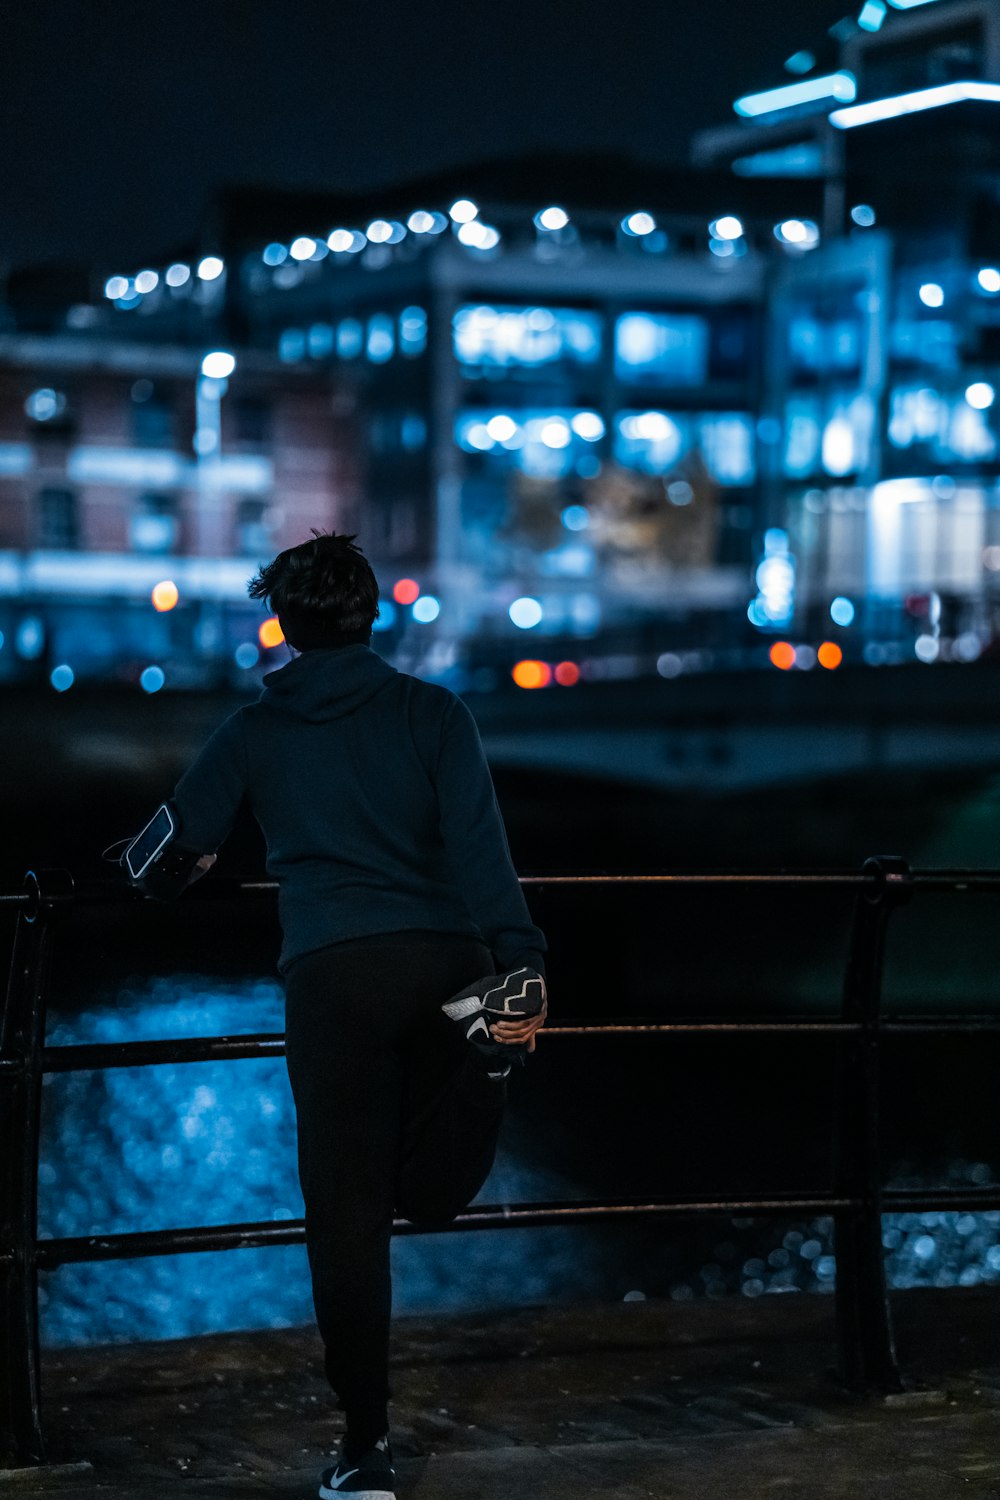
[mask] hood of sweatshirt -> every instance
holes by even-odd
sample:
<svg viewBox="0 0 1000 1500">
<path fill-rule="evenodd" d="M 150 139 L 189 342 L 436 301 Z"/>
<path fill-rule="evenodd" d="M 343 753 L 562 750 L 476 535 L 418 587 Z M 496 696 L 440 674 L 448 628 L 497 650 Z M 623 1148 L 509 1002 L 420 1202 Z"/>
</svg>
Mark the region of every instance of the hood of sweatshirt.
<svg viewBox="0 0 1000 1500">
<path fill-rule="evenodd" d="M 274 711 L 285 713 L 310 723 L 321 723 L 349 715 L 382 690 L 398 672 L 367 645 L 353 644 L 342 647 L 306 651 L 283 667 L 266 675 L 260 702 Z"/>
</svg>

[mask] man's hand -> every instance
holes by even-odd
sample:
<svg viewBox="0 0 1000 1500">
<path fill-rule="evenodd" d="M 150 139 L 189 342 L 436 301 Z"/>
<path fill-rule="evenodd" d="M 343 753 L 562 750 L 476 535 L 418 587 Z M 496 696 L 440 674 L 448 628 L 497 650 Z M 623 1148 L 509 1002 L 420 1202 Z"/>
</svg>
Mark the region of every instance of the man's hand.
<svg viewBox="0 0 1000 1500">
<path fill-rule="evenodd" d="M 503 1021 L 492 1024 L 490 1028 L 491 1033 L 497 1041 L 511 1044 L 526 1043 L 528 1052 L 535 1051 L 535 1034 L 543 1026 L 547 1013 L 547 999 L 538 1014 L 518 1020 Z"/>
<path fill-rule="evenodd" d="M 202 855 L 197 861 L 188 880 L 189 886 L 209 872 L 218 859 L 215 853 Z"/>
</svg>

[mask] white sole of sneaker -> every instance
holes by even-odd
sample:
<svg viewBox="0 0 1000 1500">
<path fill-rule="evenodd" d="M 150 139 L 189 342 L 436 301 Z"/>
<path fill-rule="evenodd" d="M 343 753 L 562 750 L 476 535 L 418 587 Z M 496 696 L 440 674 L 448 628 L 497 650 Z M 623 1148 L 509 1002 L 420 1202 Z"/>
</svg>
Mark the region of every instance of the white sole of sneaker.
<svg viewBox="0 0 1000 1500">
<path fill-rule="evenodd" d="M 342 1500 L 345 1495 L 349 1496 L 349 1500 L 396 1500 L 394 1492 L 381 1489 L 368 1489 L 360 1491 L 346 1491 L 342 1489 L 332 1489 L 321 1483 L 318 1491 L 320 1500 Z"/>
</svg>

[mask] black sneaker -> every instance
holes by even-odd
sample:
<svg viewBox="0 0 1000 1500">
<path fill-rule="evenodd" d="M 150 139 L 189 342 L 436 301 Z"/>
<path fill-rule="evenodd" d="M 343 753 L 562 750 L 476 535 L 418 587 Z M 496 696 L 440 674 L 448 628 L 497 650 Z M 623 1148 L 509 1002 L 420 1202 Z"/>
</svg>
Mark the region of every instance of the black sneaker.
<svg viewBox="0 0 1000 1500">
<path fill-rule="evenodd" d="M 513 1061 L 525 1063 L 527 1046 L 501 1042 L 493 1038 L 489 1028 L 496 1020 L 519 1019 L 540 1014 L 546 1000 L 545 980 L 533 968 L 523 967 L 499 976 L 486 976 L 469 985 L 442 1006 L 444 1013 L 461 1026 L 467 1040 L 494 1065 L 501 1077 L 509 1072 Z"/>
<path fill-rule="evenodd" d="M 389 1439 L 387 1435 L 353 1461 L 346 1458 L 342 1450 L 337 1466 L 325 1470 L 321 1476 L 319 1491 L 320 1500 L 334 1500 L 337 1496 L 348 1495 L 355 1500 L 395 1500 L 395 1473 L 392 1465 Z"/>
</svg>

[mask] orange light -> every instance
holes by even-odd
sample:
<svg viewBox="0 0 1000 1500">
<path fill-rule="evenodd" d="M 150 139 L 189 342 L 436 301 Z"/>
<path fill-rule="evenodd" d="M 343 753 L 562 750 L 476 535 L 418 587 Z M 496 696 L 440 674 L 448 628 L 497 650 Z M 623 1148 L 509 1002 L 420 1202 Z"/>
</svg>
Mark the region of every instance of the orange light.
<svg viewBox="0 0 1000 1500">
<path fill-rule="evenodd" d="M 157 583 L 151 591 L 151 601 L 155 610 L 159 612 L 165 612 L 171 610 L 177 605 L 179 598 L 179 592 L 175 583 L 171 580 L 164 580 Z"/>
<path fill-rule="evenodd" d="M 573 661 L 562 661 L 555 666 L 554 674 L 556 682 L 563 686 L 573 686 L 580 680 L 580 667 Z"/>
<path fill-rule="evenodd" d="M 769 653 L 770 660 L 774 666 L 782 670 L 789 670 L 794 666 L 795 658 L 795 649 L 790 643 L 783 641 L 777 641 L 771 647 Z"/>
<path fill-rule="evenodd" d="M 512 669 L 512 678 L 518 686 L 525 689 L 541 688 L 549 685 L 552 679 L 552 671 L 548 664 L 538 660 L 527 659 L 519 662 Z"/>
<path fill-rule="evenodd" d="M 818 649 L 817 655 L 820 665 L 829 670 L 834 670 L 842 663 L 843 657 L 842 649 L 837 643 L 830 641 L 824 641 Z"/>
<path fill-rule="evenodd" d="M 397 580 L 393 588 L 393 597 L 397 603 L 404 606 L 414 603 L 420 594 L 420 585 L 414 580 L 407 577 Z"/>
<path fill-rule="evenodd" d="M 280 645 L 285 639 L 277 617 L 269 617 L 260 625 L 258 634 L 261 645 L 265 648 L 273 648 Z"/>
</svg>

